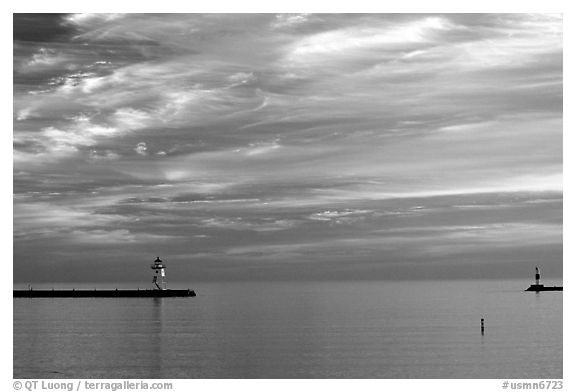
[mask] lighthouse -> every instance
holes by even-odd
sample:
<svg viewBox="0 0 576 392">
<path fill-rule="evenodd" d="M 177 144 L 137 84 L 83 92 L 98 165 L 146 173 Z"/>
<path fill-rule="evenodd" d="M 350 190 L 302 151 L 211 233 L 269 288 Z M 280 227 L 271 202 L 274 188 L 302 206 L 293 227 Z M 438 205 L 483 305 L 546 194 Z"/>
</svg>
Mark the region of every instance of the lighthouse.
<svg viewBox="0 0 576 392">
<path fill-rule="evenodd" d="M 153 278 L 152 283 L 156 286 L 155 289 L 160 290 L 166 290 L 166 286 L 165 271 L 166 267 L 161 259 L 158 256 L 150 268 L 154 270 L 154 274 Z"/>
<path fill-rule="evenodd" d="M 541 278 L 540 271 L 538 267 L 535 267 L 535 284 L 530 285 L 530 287 L 524 291 L 532 291 L 536 292 L 547 291 L 563 291 L 563 287 L 561 286 L 545 286 L 540 282 Z"/>
</svg>

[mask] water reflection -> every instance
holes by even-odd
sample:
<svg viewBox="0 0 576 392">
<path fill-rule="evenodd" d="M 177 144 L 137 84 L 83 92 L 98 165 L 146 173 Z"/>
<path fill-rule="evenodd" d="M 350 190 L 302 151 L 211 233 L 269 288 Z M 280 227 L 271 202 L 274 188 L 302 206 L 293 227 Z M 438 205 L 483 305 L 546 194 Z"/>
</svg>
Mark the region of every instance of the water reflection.
<svg viewBox="0 0 576 392">
<path fill-rule="evenodd" d="M 200 296 L 193 298 L 67 299 L 14 299 L 14 377 L 19 378 L 315 378 L 426 378 L 562 378 L 562 293 L 531 293 L 496 290 L 514 284 L 483 282 L 474 287 L 470 282 L 404 282 L 400 283 L 358 282 L 300 283 L 279 284 L 206 284 Z M 485 333 L 478 332 L 480 317 L 485 317 Z M 531 354 L 538 350 L 537 358 Z"/>
</svg>

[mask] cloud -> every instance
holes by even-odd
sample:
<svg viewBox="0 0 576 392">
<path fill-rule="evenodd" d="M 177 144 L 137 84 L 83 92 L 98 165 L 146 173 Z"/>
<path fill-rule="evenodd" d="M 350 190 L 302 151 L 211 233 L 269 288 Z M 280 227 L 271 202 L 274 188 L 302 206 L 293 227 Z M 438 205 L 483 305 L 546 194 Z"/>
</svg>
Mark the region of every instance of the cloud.
<svg viewBox="0 0 576 392">
<path fill-rule="evenodd" d="M 443 266 L 464 259 L 482 263 L 482 246 L 515 263 L 520 254 L 533 262 L 522 250 L 534 243 L 557 256 L 562 219 L 562 160 L 563 44 L 562 17 L 541 14 L 205 14 L 75 14 L 66 16 L 40 15 L 15 18 L 14 67 L 14 138 L 15 252 L 33 261 L 61 246 L 75 261 L 83 245 L 104 253 L 104 242 L 111 241 L 114 251 L 126 255 L 170 246 L 175 257 L 246 262 L 313 260 L 319 267 L 337 260 L 342 275 L 377 263 L 424 262 L 427 254 Z M 551 263 L 561 266 L 561 260 L 551 256 Z"/>
<path fill-rule="evenodd" d="M 77 25 L 85 26 L 90 25 L 94 23 L 102 23 L 112 21 L 122 17 L 122 14 L 112 13 L 101 14 L 89 13 L 80 13 L 68 15 L 65 19 L 66 21 Z"/>
<path fill-rule="evenodd" d="M 328 210 L 316 213 L 309 216 L 309 219 L 319 221 L 328 222 L 333 224 L 354 223 L 364 220 L 366 216 L 371 215 L 374 211 L 368 210 L 345 209 L 341 211 L 335 210 Z"/>
<path fill-rule="evenodd" d="M 300 60 L 311 56 L 322 55 L 350 55 L 354 52 L 362 50 L 393 49 L 405 48 L 422 42 L 433 41 L 435 32 L 446 30 L 454 27 L 445 19 L 441 17 L 426 17 L 420 20 L 394 24 L 384 27 L 370 26 L 358 29 L 357 27 L 341 29 L 320 33 L 307 37 L 296 43 L 289 54 L 289 58 L 293 60 Z"/>
<path fill-rule="evenodd" d="M 137 154 L 145 156 L 148 155 L 147 146 L 145 142 L 141 142 L 139 143 L 138 143 L 134 150 L 135 150 Z"/>
<path fill-rule="evenodd" d="M 52 68 L 59 65 L 70 59 L 65 56 L 59 54 L 55 50 L 51 50 L 44 48 L 40 48 L 37 53 L 33 54 L 31 59 L 27 63 L 24 69 L 27 71 L 31 71 L 40 68 Z"/>
<path fill-rule="evenodd" d="M 39 202 L 31 202 L 24 199 L 15 201 L 14 210 L 14 216 L 16 223 L 14 226 L 14 235 L 18 237 L 24 237 L 32 235 L 49 235 L 53 233 L 67 233 L 79 227 L 102 226 L 108 226 L 123 218 L 119 216 L 94 214 L 90 209 L 59 206 L 55 203 L 38 201 Z"/>
<path fill-rule="evenodd" d="M 294 28 L 298 26 L 307 22 L 312 15 L 302 13 L 304 14 L 282 14 L 276 15 L 272 25 L 274 29 L 281 29 Z"/>
<path fill-rule="evenodd" d="M 67 239 L 70 243 L 77 244 L 88 244 L 111 245 L 133 243 L 142 243 L 148 241 L 174 240 L 175 236 L 165 236 L 150 234 L 133 233 L 125 229 L 112 230 L 98 229 L 93 230 L 75 230 L 67 234 Z"/>
</svg>

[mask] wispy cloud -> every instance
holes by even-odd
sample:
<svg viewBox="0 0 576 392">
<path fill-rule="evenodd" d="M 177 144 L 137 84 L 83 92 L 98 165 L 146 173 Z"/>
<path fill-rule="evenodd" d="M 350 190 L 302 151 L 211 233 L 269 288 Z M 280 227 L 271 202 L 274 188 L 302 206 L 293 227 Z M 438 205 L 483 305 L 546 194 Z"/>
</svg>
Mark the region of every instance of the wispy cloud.
<svg viewBox="0 0 576 392">
<path fill-rule="evenodd" d="M 429 256 L 450 264 L 462 258 L 481 263 L 486 247 L 515 263 L 514 249 L 540 244 L 547 249 L 561 249 L 562 207 L 562 18 L 555 15 L 529 14 L 280 14 L 163 14 L 75 14 L 63 16 L 20 16 L 15 18 L 14 53 L 14 198 L 15 254 L 38 262 L 45 253 L 90 261 L 100 251 L 141 255 L 143 251 L 168 252 L 175 258 L 224 262 L 314 260 L 320 267 L 331 260 L 369 266 L 374 260 L 419 262 Z M 35 18 L 43 20 L 41 38 L 35 31 Z M 89 255 L 77 253 L 83 244 L 95 250 Z M 15 269 L 18 278 L 33 271 Z M 561 260 L 549 261 L 560 271 Z M 349 264 L 340 271 L 353 272 Z"/>
</svg>

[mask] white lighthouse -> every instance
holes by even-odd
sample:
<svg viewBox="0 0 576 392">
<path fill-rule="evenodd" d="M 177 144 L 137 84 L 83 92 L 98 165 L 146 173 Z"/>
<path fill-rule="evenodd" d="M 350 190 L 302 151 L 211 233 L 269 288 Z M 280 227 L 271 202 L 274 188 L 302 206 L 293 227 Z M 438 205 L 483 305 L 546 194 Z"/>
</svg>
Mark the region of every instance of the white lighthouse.
<svg viewBox="0 0 576 392">
<path fill-rule="evenodd" d="M 540 271 L 538 267 L 536 267 L 535 270 L 536 270 L 535 275 L 535 283 L 536 285 L 540 285 L 540 280 L 541 276 L 540 275 Z"/>
<path fill-rule="evenodd" d="M 161 259 L 157 258 L 151 266 L 151 267 L 155 272 L 152 283 L 156 286 L 155 289 L 162 290 L 166 290 L 166 286 L 165 271 L 166 267 Z"/>
</svg>

